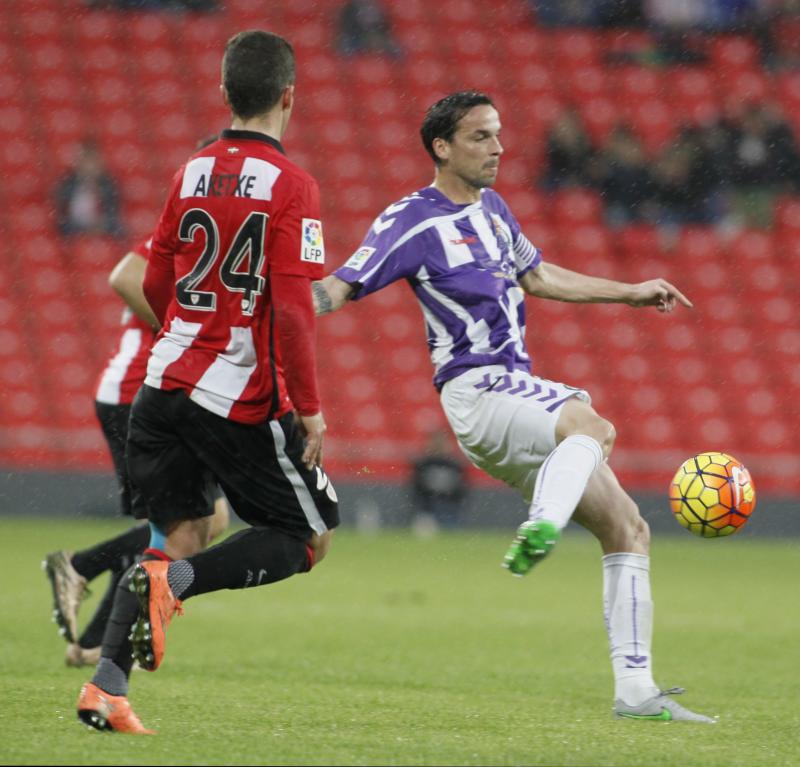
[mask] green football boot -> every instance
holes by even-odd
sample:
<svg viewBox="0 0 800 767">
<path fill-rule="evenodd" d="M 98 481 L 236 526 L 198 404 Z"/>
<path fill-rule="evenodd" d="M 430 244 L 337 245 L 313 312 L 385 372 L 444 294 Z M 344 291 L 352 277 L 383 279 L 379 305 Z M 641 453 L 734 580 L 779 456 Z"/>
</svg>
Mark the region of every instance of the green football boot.
<svg viewBox="0 0 800 767">
<path fill-rule="evenodd" d="M 544 520 L 531 520 L 520 525 L 515 538 L 504 557 L 503 566 L 516 576 L 521 576 L 525 574 L 535 565 L 548 555 L 560 538 L 560 532 L 554 523 Z"/>
</svg>

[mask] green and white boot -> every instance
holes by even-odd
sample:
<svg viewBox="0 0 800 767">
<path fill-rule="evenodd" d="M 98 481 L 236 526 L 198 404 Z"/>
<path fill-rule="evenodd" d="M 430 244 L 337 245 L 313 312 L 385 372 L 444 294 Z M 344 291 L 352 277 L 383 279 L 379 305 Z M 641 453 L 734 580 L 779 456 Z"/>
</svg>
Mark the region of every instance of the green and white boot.
<svg viewBox="0 0 800 767">
<path fill-rule="evenodd" d="M 560 532 L 556 525 L 546 520 L 531 520 L 520 525 L 515 538 L 504 557 L 503 566 L 516 576 L 521 576 L 525 574 L 535 565 L 548 555 L 560 538 Z"/>
<path fill-rule="evenodd" d="M 630 706 L 619 700 L 615 701 L 613 712 L 614 718 L 622 718 L 640 720 L 669 721 L 683 721 L 710 724 L 717 724 L 716 719 L 690 711 L 668 697 L 668 695 L 681 694 L 686 690 L 677 687 L 661 691 L 655 696 L 636 706 Z"/>
</svg>

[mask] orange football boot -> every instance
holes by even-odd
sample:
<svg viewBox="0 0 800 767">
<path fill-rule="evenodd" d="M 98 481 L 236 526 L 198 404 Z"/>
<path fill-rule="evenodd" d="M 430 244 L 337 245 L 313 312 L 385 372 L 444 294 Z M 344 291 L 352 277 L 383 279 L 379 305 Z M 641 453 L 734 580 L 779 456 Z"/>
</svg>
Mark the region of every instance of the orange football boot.
<svg viewBox="0 0 800 767">
<path fill-rule="evenodd" d="M 131 708 L 127 697 L 110 695 L 92 683 L 85 683 L 81 689 L 77 705 L 77 711 L 79 719 L 86 724 L 98 730 L 108 730 L 122 733 L 140 735 L 152 735 L 156 734 L 154 730 L 146 729 Z"/>
<path fill-rule="evenodd" d="M 164 655 L 166 630 L 174 614 L 183 615 L 181 600 L 176 599 L 168 583 L 167 576 L 168 562 L 153 560 L 142 562 L 136 566 L 132 578 L 134 591 L 139 601 L 139 614 L 130 636 L 134 657 L 142 667 L 149 671 L 155 671 L 160 665 Z"/>
</svg>

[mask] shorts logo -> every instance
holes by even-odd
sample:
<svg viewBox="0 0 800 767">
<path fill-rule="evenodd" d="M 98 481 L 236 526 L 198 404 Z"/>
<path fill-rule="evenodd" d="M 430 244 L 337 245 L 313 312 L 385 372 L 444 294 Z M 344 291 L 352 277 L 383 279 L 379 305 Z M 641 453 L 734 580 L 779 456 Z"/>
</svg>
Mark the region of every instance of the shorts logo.
<svg viewBox="0 0 800 767">
<path fill-rule="evenodd" d="M 322 468 L 316 465 L 317 476 L 316 481 L 317 490 L 320 491 L 325 490 L 328 497 L 334 503 L 338 501 L 338 498 L 335 490 L 329 479 Z"/>
<path fill-rule="evenodd" d="M 352 254 L 349 260 L 344 264 L 344 268 L 348 268 L 358 272 L 364 265 L 371 255 L 375 252 L 375 248 L 371 247 L 362 247 Z"/>
<path fill-rule="evenodd" d="M 323 264 L 325 259 L 321 222 L 319 220 L 303 218 L 302 223 L 301 256 L 302 261 L 319 264 Z"/>
</svg>

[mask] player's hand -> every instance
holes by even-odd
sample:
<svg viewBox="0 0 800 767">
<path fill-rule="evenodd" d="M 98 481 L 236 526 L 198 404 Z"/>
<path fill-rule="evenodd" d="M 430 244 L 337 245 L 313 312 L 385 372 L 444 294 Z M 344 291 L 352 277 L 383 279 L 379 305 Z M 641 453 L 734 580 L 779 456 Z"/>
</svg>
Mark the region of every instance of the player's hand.
<svg viewBox="0 0 800 767">
<path fill-rule="evenodd" d="M 631 297 L 628 302 L 632 306 L 636 307 L 647 306 L 655 306 L 659 312 L 671 312 L 675 307 L 679 303 L 688 308 L 693 308 L 692 302 L 670 283 L 663 279 L 659 278 L 634 285 Z"/>
<path fill-rule="evenodd" d="M 314 415 L 308 416 L 297 415 L 298 422 L 306 440 L 306 446 L 301 459 L 308 469 L 312 469 L 316 465 L 321 465 L 322 461 L 322 449 L 323 437 L 326 430 L 326 426 L 321 412 Z"/>
</svg>

